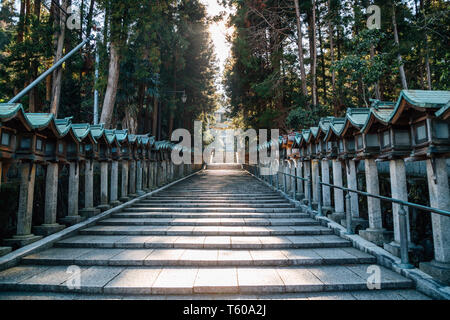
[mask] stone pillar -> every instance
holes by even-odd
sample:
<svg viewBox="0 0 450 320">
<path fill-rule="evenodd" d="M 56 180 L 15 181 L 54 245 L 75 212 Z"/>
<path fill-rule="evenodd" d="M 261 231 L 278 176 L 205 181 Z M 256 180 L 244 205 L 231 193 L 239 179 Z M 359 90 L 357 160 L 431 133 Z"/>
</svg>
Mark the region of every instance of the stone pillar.
<svg viewBox="0 0 450 320">
<path fill-rule="evenodd" d="M 144 194 L 143 187 L 143 167 L 141 159 L 140 161 L 137 161 L 137 167 L 136 186 L 136 192 L 138 195 L 142 195 Z"/>
<path fill-rule="evenodd" d="M 368 208 L 369 228 L 365 230 L 361 230 L 359 233 L 361 237 L 382 247 L 386 243 L 391 241 L 392 233 L 384 229 L 383 230 L 382 219 L 381 204 L 379 199 L 368 197 L 367 196 Z M 379 183 L 377 165 L 375 159 L 365 159 L 365 175 L 367 190 L 367 192 L 376 195 L 380 195 L 379 187 Z"/>
<path fill-rule="evenodd" d="M 94 160 L 87 160 L 84 165 L 85 175 L 85 205 L 84 209 L 80 210 L 80 215 L 85 218 L 89 218 L 97 215 L 100 211 L 96 208 L 94 206 L 93 180 L 94 174 Z"/>
<path fill-rule="evenodd" d="M 144 192 L 148 192 L 148 162 L 149 161 L 145 160 L 143 162 L 143 177 L 142 181 L 143 185 L 143 190 Z"/>
<path fill-rule="evenodd" d="M 101 162 L 100 165 L 101 174 L 100 183 L 100 189 L 101 195 L 100 200 L 101 198 L 101 204 L 97 207 L 103 212 L 108 210 L 111 208 L 109 204 L 108 195 L 108 187 L 109 189 L 108 180 L 108 162 Z"/>
<path fill-rule="evenodd" d="M 116 207 L 122 203 L 118 200 L 118 176 L 119 166 L 118 161 L 113 161 L 111 164 L 111 176 L 110 199 L 110 203 L 112 207 Z"/>
<path fill-rule="evenodd" d="M 347 187 L 350 189 L 357 190 L 357 182 L 356 165 L 354 160 L 348 160 L 347 164 L 346 165 L 347 183 Z M 353 218 L 359 218 L 359 210 L 358 195 L 354 193 L 350 193 L 351 199 L 351 209 Z"/>
<path fill-rule="evenodd" d="M 154 178 L 154 162 L 150 161 L 149 166 L 149 190 L 152 191 L 155 185 Z"/>
<path fill-rule="evenodd" d="M 292 195 L 294 195 L 294 193 L 296 182 L 295 176 L 296 174 L 296 165 L 295 161 L 290 160 L 290 171 L 289 173 L 293 176 L 289 178 L 290 182 L 290 190 Z M 298 193 L 298 188 L 297 191 Z"/>
<path fill-rule="evenodd" d="M 432 222 L 434 249 L 434 261 L 420 264 L 420 269 L 447 284 L 450 284 L 450 217 L 435 214 L 431 214 Z M 427 160 L 427 168 L 428 184 L 430 196 L 430 203 L 431 207 L 445 210 L 449 210 L 450 206 L 450 192 L 449 190 L 447 164 L 445 158 L 437 158 L 433 160 Z"/>
<path fill-rule="evenodd" d="M 39 240 L 43 237 L 37 236 L 31 233 L 32 225 L 33 201 L 34 197 L 34 189 L 36 169 L 36 165 L 33 163 L 22 163 L 20 166 L 21 177 L 19 199 L 19 203 L 17 219 L 17 228 L 16 235 L 11 239 L 4 240 L 4 245 L 15 247 L 22 247 Z"/>
<path fill-rule="evenodd" d="M 308 159 L 307 161 L 304 161 L 303 165 L 304 173 L 304 177 L 307 179 L 311 177 L 311 163 Z M 310 193 L 310 189 L 307 181 L 304 181 L 305 199 L 308 200 L 309 198 Z"/>
<path fill-rule="evenodd" d="M 83 217 L 80 216 L 78 211 L 79 181 L 79 162 L 70 162 L 69 167 L 69 179 L 68 202 L 68 215 L 61 220 L 67 225 L 71 226 L 76 224 L 82 221 Z"/>
<path fill-rule="evenodd" d="M 136 190 L 136 162 L 135 160 L 131 160 L 129 164 L 129 197 L 131 198 L 135 198 L 137 197 Z"/>
<path fill-rule="evenodd" d="M 318 178 L 320 173 L 319 172 L 319 160 L 315 159 L 311 161 L 312 179 L 312 188 L 313 200 L 313 204 L 317 205 L 318 203 L 319 198 L 318 197 Z"/>
<path fill-rule="evenodd" d="M 59 168 L 57 163 L 48 163 L 46 171 L 45 194 L 44 224 L 33 228 L 33 232 L 38 235 L 47 236 L 52 234 L 58 232 L 65 227 L 57 223 L 56 224 L 57 212 L 57 206 L 58 184 L 58 174 Z"/>
<path fill-rule="evenodd" d="M 304 199 L 304 185 L 303 180 L 299 179 L 297 179 L 297 192 L 298 200 L 301 200 L 303 197 Z M 301 178 L 303 177 L 303 165 L 301 161 L 299 161 L 297 162 L 296 175 Z"/>
<path fill-rule="evenodd" d="M 395 160 L 390 160 L 390 172 L 391 190 L 392 198 L 407 201 L 408 197 L 406 174 L 405 165 L 404 160 L 400 159 Z M 392 204 L 393 212 L 394 234 L 394 241 L 388 244 L 385 244 L 384 247 L 386 250 L 397 256 L 400 256 L 400 234 L 399 215 L 400 205 L 396 204 Z M 409 242 L 410 240 L 409 208 L 405 206 L 404 208 L 407 214 L 406 216 L 407 224 L 407 238 Z M 410 244 L 410 248 L 412 247 Z"/>
<path fill-rule="evenodd" d="M 183 163 L 184 164 L 180 165 L 179 176 L 178 178 L 183 178 L 185 174 L 185 166 L 187 166 Z"/>
<path fill-rule="evenodd" d="M 129 201 L 128 192 L 128 184 L 129 164 L 128 160 L 123 160 L 122 163 L 121 182 L 121 196 L 120 201 L 125 203 Z"/>
<path fill-rule="evenodd" d="M 334 213 L 329 217 L 335 221 L 340 223 L 345 214 L 345 210 L 344 207 L 345 203 L 344 198 L 344 194 L 342 190 L 334 188 Z M 333 172 L 333 184 L 341 187 L 343 186 L 342 171 L 342 162 L 337 159 L 332 160 Z"/>
<path fill-rule="evenodd" d="M 331 203 L 331 191 L 330 187 L 326 186 L 322 186 L 322 191 L 323 201 L 322 208 L 323 212 L 330 213 L 332 212 Z M 323 159 L 322 161 L 321 172 L 321 176 L 322 182 L 330 184 L 330 174 L 329 170 L 330 170 L 329 160 Z"/>
</svg>

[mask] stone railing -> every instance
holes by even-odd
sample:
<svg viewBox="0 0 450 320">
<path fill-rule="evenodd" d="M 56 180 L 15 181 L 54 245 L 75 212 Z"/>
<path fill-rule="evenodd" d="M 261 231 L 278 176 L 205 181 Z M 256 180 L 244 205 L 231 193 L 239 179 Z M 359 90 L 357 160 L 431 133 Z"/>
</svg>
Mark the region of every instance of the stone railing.
<svg viewBox="0 0 450 320">
<path fill-rule="evenodd" d="M 171 153 L 175 145 L 167 141 L 158 141 L 147 135 L 136 135 L 128 134 L 127 130 L 106 130 L 103 125 L 73 124 L 70 118 L 58 120 L 50 114 L 26 114 L 20 104 L 0 104 L 0 184 L 6 182 L 8 169 L 13 165 L 19 168 L 20 176 L 20 189 L 16 231 L 13 237 L 2 241 L 6 247 L 2 248 L 3 253 L 36 241 L 43 237 L 58 232 L 67 226 L 71 226 L 138 196 L 153 190 L 170 182 L 188 175 L 202 167 L 189 164 L 175 165 L 171 160 Z M 45 173 L 45 196 L 43 224 L 37 226 L 33 224 L 33 205 L 36 171 L 37 166 L 41 166 Z M 69 175 L 68 184 L 67 215 L 57 221 L 58 195 L 58 184 L 61 170 L 64 165 L 68 167 Z M 100 184 L 94 183 L 94 167 L 100 167 Z M 94 194 L 99 193 L 100 205 L 94 206 Z M 84 181 L 80 186 L 80 175 L 83 171 Z M 85 199 L 79 199 L 81 188 Z M 83 208 L 79 208 L 79 203 L 84 203 Z"/>
<path fill-rule="evenodd" d="M 405 226 L 408 245 L 410 251 L 422 249 L 411 241 L 410 222 L 410 206 L 399 204 L 408 202 L 408 187 L 404 161 L 424 161 L 426 165 L 430 207 L 445 212 L 441 214 L 424 210 L 424 214 L 431 214 L 431 225 L 434 249 L 434 261 L 419 264 L 424 271 L 450 283 L 450 218 L 446 214 L 450 209 L 449 177 L 447 167 L 447 160 L 450 156 L 450 91 L 403 91 L 397 103 L 374 101 L 372 108 L 349 109 L 344 118 L 322 118 L 318 126 L 280 137 L 279 143 L 281 159 L 276 181 L 284 185 L 279 189 L 297 200 L 311 199 L 310 206 L 314 208 L 321 206 L 321 211 L 331 219 L 347 227 L 348 220 L 345 212 L 351 211 L 349 228 L 367 240 L 385 248 L 389 252 L 397 256 L 401 256 L 401 215 L 406 212 Z M 392 204 L 393 231 L 388 231 L 383 224 L 383 217 L 381 206 L 379 178 L 377 163 L 383 161 L 389 162 L 389 166 L 391 197 L 397 201 Z M 357 179 L 357 163 L 364 161 L 366 192 L 376 197 L 367 196 L 367 212 L 360 212 L 360 194 L 346 190 L 358 190 Z M 259 149 L 267 149 L 271 147 L 271 143 L 263 143 Z M 274 177 L 262 177 L 272 182 Z"/>
</svg>

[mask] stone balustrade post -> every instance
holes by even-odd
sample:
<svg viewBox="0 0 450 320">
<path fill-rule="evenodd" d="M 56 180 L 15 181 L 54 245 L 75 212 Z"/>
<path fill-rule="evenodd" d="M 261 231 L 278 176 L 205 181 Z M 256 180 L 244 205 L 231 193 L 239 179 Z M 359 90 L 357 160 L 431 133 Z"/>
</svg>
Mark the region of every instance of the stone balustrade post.
<svg viewBox="0 0 450 320">
<path fill-rule="evenodd" d="M 313 204 L 316 205 L 317 205 L 319 200 L 318 196 L 319 196 L 317 191 L 318 189 L 318 178 L 320 174 L 319 169 L 319 160 L 315 159 L 311 161 L 312 179 L 312 184 Z"/>
<path fill-rule="evenodd" d="M 111 208 L 109 204 L 108 189 L 109 189 L 108 180 L 108 162 L 101 162 L 100 165 L 101 174 L 100 183 L 100 194 L 101 202 L 97 209 L 99 209 L 103 212 L 108 210 Z"/>
<path fill-rule="evenodd" d="M 297 179 L 297 192 L 298 198 L 300 201 L 303 197 L 304 199 L 304 184 L 303 180 L 299 179 Z M 303 165 L 302 161 L 298 161 L 297 163 L 296 174 L 298 177 L 302 178 L 303 176 Z"/>
<path fill-rule="evenodd" d="M 32 225 L 33 204 L 34 196 L 34 190 L 36 170 L 36 164 L 33 162 L 30 163 L 26 162 L 20 164 L 20 170 L 21 176 L 19 198 L 19 204 L 17 218 L 17 224 L 16 235 L 11 239 L 4 240 L 4 244 L 7 246 L 18 247 L 22 247 L 39 240 L 43 237 L 37 236 L 31 233 Z"/>
<path fill-rule="evenodd" d="M 78 162 L 69 162 L 69 179 L 68 202 L 68 215 L 61 220 L 66 224 L 71 226 L 83 221 L 83 217 L 79 215 L 78 205 L 79 189 L 79 167 L 80 167 Z"/>
<path fill-rule="evenodd" d="M 322 198 L 323 204 L 322 209 L 324 213 L 330 213 L 332 212 L 331 203 L 331 188 L 323 185 L 322 188 Z M 329 160 L 325 159 L 324 158 L 321 162 L 321 174 L 322 182 L 325 183 L 330 184 L 330 165 Z"/>
<path fill-rule="evenodd" d="M 84 208 L 80 211 L 80 215 L 85 218 L 89 218 L 95 216 L 101 211 L 94 207 L 94 160 L 88 160 L 84 162 L 85 182 L 85 195 L 84 193 L 85 201 Z"/>
<path fill-rule="evenodd" d="M 450 284 L 450 217 L 435 214 L 431 214 L 433 235 L 434 251 L 434 260 L 430 262 L 420 263 L 420 269 L 447 284 Z M 438 209 L 449 210 L 450 206 L 450 193 L 448 179 L 448 172 L 447 163 L 445 158 L 437 158 L 427 160 L 427 174 L 430 197 L 430 206 Z"/>
<path fill-rule="evenodd" d="M 148 170 L 149 165 L 147 164 L 149 163 L 148 160 L 144 160 L 143 163 L 143 190 L 144 192 L 148 192 L 149 189 L 148 182 L 149 181 L 148 176 L 149 171 Z"/>
<path fill-rule="evenodd" d="M 136 162 L 135 160 L 131 160 L 129 164 L 129 197 L 131 198 L 135 198 L 137 197 L 136 190 L 136 166 Z"/>
<path fill-rule="evenodd" d="M 64 228 L 64 226 L 57 223 L 57 206 L 58 184 L 58 179 L 59 167 L 58 163 L 48 163 L 46 170 L 45 194 L 44 225 L 34 227 L 33 231 L 36 235 L 47 236 L 52 234 L 58 232 Z"/>
<path fill-rule="evenodd" d="M 128 192 L 129 169 L 129 161 L 127 160 L 122 160 L 121 180 L 121 194 L 120 201 L 124 203 L 129 201 Z"/>
<path fill-rule="evenodd" d="M 291 194 L 293 194 L 295 189 L 296 181 L 295 177 L 296 171 L 296 165 L 295 161 L 291 160 L 290 165 L 290 172 L 291 176 L 289 180 L 290 180 L 290 190 Z"/>
<path fill-rule="evenodd" d="M 369 228 L 365 230 L 361 230 L 359 233 L 361 237 L 380 246 L 382 246 L 391 240 L 392 232 L 389 232 L 383 228 L 382 218 L 381 203 L 379 199 L 367 197 L 368 208 Z M 367 192 L 376 195 L 380 195 L 379 186 L 379 182 L 377 165 L 375 159 L 365 159 L 365 172 Z"/>
<path fill-rule="evenodd" d="M 303 168 L 304 172 L 303 171 L 303 175 L 307 180 L 310 176 L 311 178 L 311 163 L 309 160 L 305 160 L 303 164 Z M 308 181 L 304 180 L 305 199 L 309 199 L 311 191 L 309 187 Z"/>
<path fill-rule="evenodd" d="M 407 184 L 405 164 L 403 159 L 395 159 L 390 161 L 390 172 L 391 190 L 392 198 L 400 200 L 408 201 L 408 197 Z M 392 204 L 393 211 L 394 233 L 394 241 L 388 244 L 384 244 L 384 248 L 388 251 L 394 255 L 400 256 L 400 242 L 401 238 L 400 233 L 400 226 L 399 213 L 401 206 L 397 204 Z M 407 239 L 409 243 L 411 240 L 410 234 L 409 209 L 405 207 L 406 213 Z M 411 244 L 409 247 L 411 248 L 415 246 Z"/>
<path fill-rule="evenodd" d="M 119 169 L 119 165 L 118 161 L 112 161 L 111 166 L 111 181 L 110 186 L 110 203 L 112 207 L 116 207 L 122 203 L 118 200 L 118 181 Z"/>
<path fill-rule="evenodd" d="M 346 164 L 347 186 L 350 189 L 357 190 L 357 183 L 356 164 L 354 160 L 348 160 Z M 350 193 L 351 201 L 351 206 L 353 219 L 358 218 L 359 218 L 359 209 L 358 194 L 354 193 Z"/>
<path fill-rule="evenodd" d="M 143 187 L 143 172 L 142 161 L 140 160 L 135 164 L 137 165 L 136 176 L 136 192 L 138 195 L 142 195 L 144 194 Z"/>
<path fill-rule="evenodd" d="M 334 212 L 330 218 L 335 221 L 340 223 L 342 218 L 343 219 L 345 215 L 345 211 L 344 206 L 345 205 L 344 198 L 344 192 L 340 189 L 334 188 Z M 337 186 L 341 187 L 343 186 L 342 171 L 342 162 L 337 159 L 332 160 L 333 172 L 333 184 Z"/>
</svg>

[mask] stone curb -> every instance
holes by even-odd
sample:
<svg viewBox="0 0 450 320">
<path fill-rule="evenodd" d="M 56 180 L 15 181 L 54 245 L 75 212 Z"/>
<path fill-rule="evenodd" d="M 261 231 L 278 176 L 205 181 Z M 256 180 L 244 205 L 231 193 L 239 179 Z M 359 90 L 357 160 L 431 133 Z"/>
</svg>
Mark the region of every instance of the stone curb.
<svg viewBox="0 0 450 320">
<path fill-rule="evenodd" d="M 0 258 L 0 271 L 13 267 L 20 263 L 20 262 L 23 257 L 52 247 L 54 243 L 74 235 L 82 229 L 94 225 L 99 221 L 108 218 L 113 214 L 119 212 L 128 207 L 152 195 L 168 188 L 180 182 L 198 174 L 204 170 L 202 169 L 187 176 L 172 182 L 162 187 L 151 192 L 147 193 L 121 205 L 104 212 L 96 216 L 49 236 L 31 244 L 14 251 Z"/>
<path fill-rule="evenodd" d="M 277 192 L 291 203 L 300 208 L 314 219 L 318 221 L 323 225 L 333 230 L 334 234 L 344 239 L 351 241 L 353 247 L 366 253 L 374 255 L 377 259 L 377 263 L 409 279 L 413 280 L 417 291 L 429 296 L 434 299 L 443 300 L 450 300 L 450 286 L 447 286 L 439 282 L 429 275 L 416 268 L 412 269 L 403 269 L 396 266 L 401 263 L 400 259 L 382 248 L 362 238 L 358 235 L 346 235 L 346 228 L 324 216 L 317 216 L 317 211 L 311 209 L 300 202 L 289 198 L 289 196 L 283 192 L 275 189 L 274 187 L 265 181 L 257 177 L 247 170 L 246 171 L 252 176 Z"/>
</svg>

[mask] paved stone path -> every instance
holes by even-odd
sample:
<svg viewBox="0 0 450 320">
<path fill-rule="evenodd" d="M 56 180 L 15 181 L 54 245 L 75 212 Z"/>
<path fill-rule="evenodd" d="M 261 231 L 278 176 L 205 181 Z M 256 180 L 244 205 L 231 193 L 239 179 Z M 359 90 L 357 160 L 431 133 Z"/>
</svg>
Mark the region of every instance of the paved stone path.
<svg viewBox="0 0 450 320">
<path fill-rule="evenodd" d="M 293 299 L 427 299 L 415 290 L 411 281 L 381 266 L 382 290 L 369 291 L 367 287 L 367 267 L 376 263 L 374 257 L 351 247 L 351 243 L 332 234 L 330 229 L 323 227 L 275 192 L 242 170 L 207 170 L 156 194 L 93 226 L 80 231 L 78 235 L 58 242 L 53 248 L 25 257 L 20 265 L 0 273 L 0 299 L 78 299 L 91 298 L 120 299 L 139 298 L 152 299 L 197 298 L 201 299 L 212 298 L 236 299 L 241 298 Z M 69 266 L 78 266 L 81 271 L 81 287 L 72 289 L 72 273 L 68 272 Z"/>
</svg>

